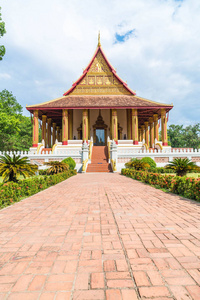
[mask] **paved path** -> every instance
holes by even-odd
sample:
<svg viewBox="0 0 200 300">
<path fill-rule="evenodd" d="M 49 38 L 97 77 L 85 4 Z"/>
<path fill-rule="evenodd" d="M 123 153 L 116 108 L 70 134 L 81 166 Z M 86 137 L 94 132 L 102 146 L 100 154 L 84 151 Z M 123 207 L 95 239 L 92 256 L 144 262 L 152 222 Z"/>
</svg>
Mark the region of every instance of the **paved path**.
<svg viewBox="0 0 200 300">
<path fill-rule="evenodd" d="M 175 299 L 200 299 L 200 204 L 164 193 L 134 180 L 115 174 L 94 174 L 90 173 L 73 177 L 63 182 L 0 212 L 0 299 L 27 300 L 38 299 L 42 300 L 65 299 L 117 300 L 154 299 L 160 300 Z"/>
</svg>

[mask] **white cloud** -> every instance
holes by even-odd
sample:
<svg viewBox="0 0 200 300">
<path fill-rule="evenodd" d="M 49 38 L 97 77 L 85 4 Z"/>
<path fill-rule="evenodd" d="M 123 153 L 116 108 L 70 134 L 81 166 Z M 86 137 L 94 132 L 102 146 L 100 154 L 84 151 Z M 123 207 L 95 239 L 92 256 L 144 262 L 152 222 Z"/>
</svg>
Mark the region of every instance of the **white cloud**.
<svg viewBox="0 0 200 300">
<path fill-rule="evenodd" d="M 141 96 L 167 103 L 173 102 L 175 107 L 172 114 L 181 114 L 181 120 L 190 121 L 199 120 L 198 110 L 200 89 L 199 85 L 200 47 L 199 31 L 200 25 L 200 2 L 196 0 L 188 0 L 180 1 L 170 0 L 166 1 L 162 0 L 113 0 L 107 1 L 93 0 L 42 0 L 20 0 L 16 1 L 8 0 L 3 0 L 1 5 L 2 9 L 2 17 L 6 24 L 7 33 L 2 39 L 8 52 L 15 57 L 16 50 L 27 58 L 16 68 L 18 57 L 12 61 L 16 76 L 22 83 L 26 68 L 30 77 L 25 87 L 21 86 L 22 102 L 25 97 L 23 93 L 28 93 L 29 84 L 41 102 L 59 96 L 60 91 L 66 91 L 82 72 L 91 58 L 96 48 L 98 30 L 101 30 L 101 40 L 103 48 L 107 56 L 121 77 L 128 82 L 129 86 Z M 115 43 L 115 33 L 123 35 L 135 28 L 135 36 L 131 35 L 124 43 Z M 187 104 L 190 97 L 190 110 L 194 110 L 194 116 L 188 115 Z M 37 71 L 30 74 L 27 64 L 34 65 Z M 6 73 L 6 64 L 4 64 L 4 73 Z M 172 121 L 177 122 L 176 117 Z"/>
<path fill-rule="evenodd" d="M 0 79 L 7 79 L 5 80 L 10 79 L 11 79 L 11 75 L 7 73 L 0 73 Z"/>
</svg>

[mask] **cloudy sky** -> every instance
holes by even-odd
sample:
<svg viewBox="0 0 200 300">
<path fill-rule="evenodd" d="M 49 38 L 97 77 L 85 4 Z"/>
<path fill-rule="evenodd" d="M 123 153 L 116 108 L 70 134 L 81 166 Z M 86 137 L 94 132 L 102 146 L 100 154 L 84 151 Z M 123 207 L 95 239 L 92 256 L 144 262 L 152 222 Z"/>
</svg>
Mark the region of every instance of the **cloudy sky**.
<svg viewBox="0 0 200 300">
<path fill-rule="evenodd" d="M 169 116 L 169 124 L 182 124 L 186 125 L 200 122 L 200 0 L 100 0 L 0 0 L 2 18 L 6 25 L 7 33 L 0 40 L 0 44 L 6 45 L 6 54 L 0 64 L 0 90 L 7 89 L 15 95 L 18 101 L 24 108 L 24 113 L 28 115 L 25 108 L 26 105 L 39 103 L 59 97 L 70 88 L 73 82 L 80 76 L 94 54 L 97 44 L 98 31 L 101 30 L 101 43 L 105 53 L 111 63 L 117 70 L 118 75 L 128 83 L 129 87 L 136 91 L 137 95 L 156 101 L 175 105 Z"/>
</svg>

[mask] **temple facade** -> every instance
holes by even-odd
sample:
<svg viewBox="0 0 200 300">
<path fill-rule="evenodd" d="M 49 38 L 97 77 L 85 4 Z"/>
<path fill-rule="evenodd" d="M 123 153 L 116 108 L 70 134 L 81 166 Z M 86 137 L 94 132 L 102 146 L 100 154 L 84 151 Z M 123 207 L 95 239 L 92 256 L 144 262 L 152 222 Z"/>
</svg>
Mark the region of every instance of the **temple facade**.
<svg viewBox="0 0 200 300">
<path fill-rule="evenodd" d="M 31 105 L 26 107 L 33 115 L 33 146 L 30 150 L 39 152 L 39 148 L 47 149 L 52 152 L 57 148 L 62 149 L 66 149 L 79 142 L 88 144 L 92 140 L 94 146 L 106 146 L 109 140 L 113 141 L 116 145 L 121 144 L 137 149 L 159 149 L 168 148 L 167 133 L 167 114 L 174 106 L 153 101 L 137 96 L 119 76 L 104 54 L 101 46 L 99 37 L 97 49 L 90 62 L 80 77 L 62 97 L 43 103 Z M 41 126 L 42 132 L 42 141 L 39 141 L 39 125 Z M 161 141 L 159 138 L 159 125 L 161 125 Z"/>
</svg>

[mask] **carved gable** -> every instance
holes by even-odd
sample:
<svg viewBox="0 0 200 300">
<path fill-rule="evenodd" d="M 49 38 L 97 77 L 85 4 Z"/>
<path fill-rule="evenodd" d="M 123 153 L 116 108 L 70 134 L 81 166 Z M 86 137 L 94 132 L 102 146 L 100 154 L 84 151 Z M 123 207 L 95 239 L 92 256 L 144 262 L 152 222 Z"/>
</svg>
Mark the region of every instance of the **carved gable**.
<svg viewBox="0 0 200 300">
<path fill-rule="evenodd" d="M 129 95 L 131 94 L 123 85 L 117 78 L 113 73 L 102 54 L 100 50 L 99 50 L 96 55 L 88 71 L 84 77 L 74 89 L 71 93 L 73 95 L 105 95 L 109 94 L 116 95 Z"/>
</svg>

